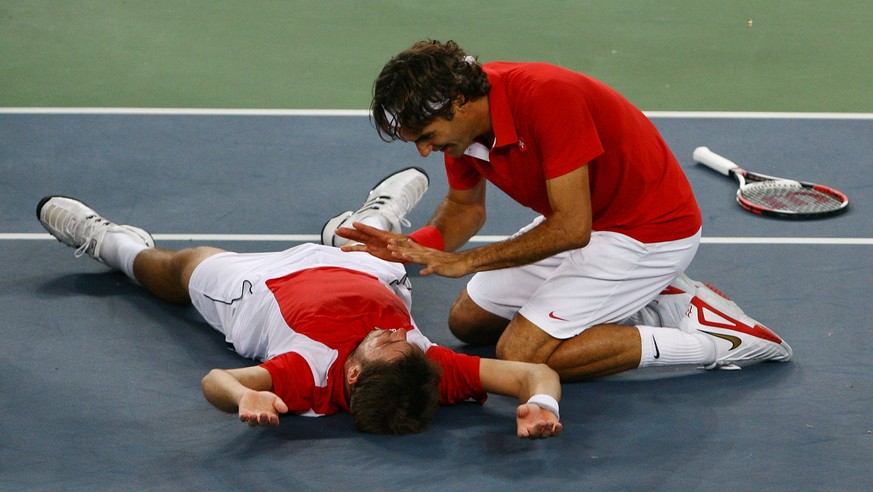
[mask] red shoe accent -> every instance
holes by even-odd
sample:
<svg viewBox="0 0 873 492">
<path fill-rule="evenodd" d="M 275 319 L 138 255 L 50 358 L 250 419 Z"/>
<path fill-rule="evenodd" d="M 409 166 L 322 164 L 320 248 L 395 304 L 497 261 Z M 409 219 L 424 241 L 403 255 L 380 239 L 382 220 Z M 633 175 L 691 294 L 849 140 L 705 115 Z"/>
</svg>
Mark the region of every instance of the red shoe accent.
<svg viewBox="0 0 873 492">
<path fill-rule="evenodd" d="M 757 324 L 753 327 L 741 323 L 730 316 L 714 308 L 696 296 L 691 301 L 697 308 L 697 312 L 698 322 L 704 326 L 710 326 L 738 331 L 753 336 L 779 344 L 783 343 L 782 339 L 773 332 L 761 324 Z M 705 319 L 704 314 L 704 309 L 708 310 L 725 319 L 734 321 L 730 324 L 715 322 Z"/>
<path fill-rule="evenodd" d="M 669 295 L 682 294 L 686 292 L 674 286 L 673 286 L 668 286 L 668 287 L 661 291 L 660 295 Z"/>
<path fill-rule="evenodd" d="M 722 297 L 728 300 L 731 300 L 727 295 L 715 287 L 711 284 L 707 282 L 704 282 L 703 285 L 704 285 L 717 294 Z"/>
</svg>

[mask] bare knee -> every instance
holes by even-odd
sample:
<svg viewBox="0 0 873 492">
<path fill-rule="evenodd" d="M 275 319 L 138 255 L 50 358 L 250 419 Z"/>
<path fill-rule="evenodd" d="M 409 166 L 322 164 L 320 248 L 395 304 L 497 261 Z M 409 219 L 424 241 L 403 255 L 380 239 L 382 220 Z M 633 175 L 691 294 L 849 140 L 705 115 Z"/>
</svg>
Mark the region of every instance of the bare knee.
<svg viewBox="0 0 873 492">
<path fill-rule="evenodd" d="M 509 324 L 497 343 L 496 348 L 496 355 L 498 359 L 537 363 L 547 363 L 552 355 L 556 351 L 563 341 L 551 336 L 519 314 Z"/>
<path fill-rule="evenodd" d="M 464 288 L 452 305 L 449 316 L 449 328 L 453 335 L 465 343 L 480 345 L 488 345 L 496 343 L 510 321 L 485 310 L 472 301 Z"/>
<path fill-rule="evenodd" d="M 177 251 L 172 260 L 172 271 L 179 285 L 187 291 L 188 284 L 195 268 L 204 260 L 209 257 L 225 251 L 218 248 L 207 246 L 199 246 L 188 248 Z"/>
<path fill-rule="evenodd" d="M 146 289 L 156 296 L 166 301 L 183 304 L 189 302 L 188 283 L 195 267 L 206 258 L 222 251 L 220 249 L 202 246 L 175 251 L 158 248 L 153 248 L 145 250 L 137 256 L 134 265 L 134 272 L 137 279 Z"/>
</svg>

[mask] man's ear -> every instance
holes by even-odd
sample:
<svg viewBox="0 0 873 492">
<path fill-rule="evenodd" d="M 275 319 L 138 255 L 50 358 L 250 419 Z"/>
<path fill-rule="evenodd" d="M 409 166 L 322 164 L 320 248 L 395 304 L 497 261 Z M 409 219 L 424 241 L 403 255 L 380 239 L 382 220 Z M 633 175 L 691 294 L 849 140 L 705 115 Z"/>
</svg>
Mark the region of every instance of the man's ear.
<svg viewBox="0 0 873 492">
<path fill-rule="evenodd" d="M 461 93 L 454 98 L 452 102 L 454 111 L 457 111 L 464 107 L 467 102 L 465 98 Z"/>
<path fill-rule="evenodd" d="M 349 366 L 348 370 L 346 374 L 346 381 L 350 386 L 356 383 L 361 372 L 362 367 L 360 363 L 356 360 L 352 360 Z"/>
</svg>

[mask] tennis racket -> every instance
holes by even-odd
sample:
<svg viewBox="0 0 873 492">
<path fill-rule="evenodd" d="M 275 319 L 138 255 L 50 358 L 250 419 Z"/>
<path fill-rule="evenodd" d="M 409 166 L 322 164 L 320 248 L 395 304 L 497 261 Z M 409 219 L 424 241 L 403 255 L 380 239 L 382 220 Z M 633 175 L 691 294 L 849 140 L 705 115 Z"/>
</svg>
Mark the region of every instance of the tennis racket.
<svg viewBox="0 0 873 492">
<path fill-rule="evenodd" d="M 843 212 L 847 209 L 849 202 L 845 194 L 832 188 L 818 184 L 775 177 L 747 171 L 728 159 L 713 152 L 706 147 L 698 147 L 693 152 L 694 160 L 726 176 L 732 176 L 738 181 L 737 200 L 738 204 L 745 209 L 756 214 L 787 219 L 812 219 L 832 216 Z"/>
</svg>

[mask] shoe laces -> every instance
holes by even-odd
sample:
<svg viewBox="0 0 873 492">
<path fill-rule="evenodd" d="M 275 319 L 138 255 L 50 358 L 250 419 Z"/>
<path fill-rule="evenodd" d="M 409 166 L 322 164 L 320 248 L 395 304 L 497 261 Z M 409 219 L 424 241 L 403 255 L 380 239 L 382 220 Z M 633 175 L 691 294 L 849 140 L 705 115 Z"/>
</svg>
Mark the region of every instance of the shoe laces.
<svg viewBox="0 0 873 492">
<path fill-rule="evenodd" d="M 87 253 L 92 243 L 97 237 L 111 222 L 97 215 L 89 215 L 79 222 L 75 216 L 71 216 L 64 225 L 64 232 L 75 239 L 81 238 L 82 243 L 75 251 L 74 256 L 78 258 Z"/>
<path fill-rule="evenodd" d="M 388 195 L 379 195 L 369 198 L 364 204 L 356 213 L 360 213 L 369 210 L 374 210 L 393 215 L 403 227 L 411 227 L 411 223 L 404 215 L 413 207 L 410 198 L 405 194 L 402 193 L 396 197 Z"/>
</svg>

